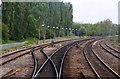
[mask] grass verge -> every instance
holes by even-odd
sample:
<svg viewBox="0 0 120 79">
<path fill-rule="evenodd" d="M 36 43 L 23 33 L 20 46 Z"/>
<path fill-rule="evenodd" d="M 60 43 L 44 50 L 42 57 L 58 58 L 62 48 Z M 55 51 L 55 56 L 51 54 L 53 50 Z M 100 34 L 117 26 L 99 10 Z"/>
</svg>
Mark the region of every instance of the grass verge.
<svg viewBox="0 0 120 79">
<path fill-rule="evenodd" d="M 26 44 L 8 49 L 2 50 L 2 53 L 6 53 L 6 52 L 9 52 L 14 50 L 16 50 L 24 47 L 30 47 L 31 46 L 37 45 L 37 42 L 36 39 L 33 38 L 28 38 L 29 39 L 21 40 L 21 41 L 19 41 L 19 42 L 25 42 L 25 41 L 29 41 Z M 80 37 L 79 36 L 67 36 L 67 37 L 58 37 L 57 39 L 59 39 L 59 40 L 69 40 L 69 39 L 88 38 L 88 36 L 80 36 Z M 16 41 L 10 41 L 9 39 L 8 43 L 15 43 Z M 49 43 L 49 41 L 45 43 Z M 40 43 L 40 44 L 44 44 L 44 43 Z M 18 42 L 18 41 L 17 42 Z M 0 52 L 1 52 L 1 51 Z"/>
</svg>

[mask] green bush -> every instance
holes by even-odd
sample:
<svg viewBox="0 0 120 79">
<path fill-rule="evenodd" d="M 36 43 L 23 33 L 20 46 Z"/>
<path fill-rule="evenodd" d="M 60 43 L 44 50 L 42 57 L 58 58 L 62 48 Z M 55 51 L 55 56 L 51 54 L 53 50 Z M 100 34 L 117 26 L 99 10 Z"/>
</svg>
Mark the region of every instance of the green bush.
<svg viewBox="0 0 120 79">
<path fill-rule="evenodd" d="M 7 42 L 9 38 L 9 31 L 8 26 L 3 23 L 2 24 L 2 39 Z"/>
</svg>

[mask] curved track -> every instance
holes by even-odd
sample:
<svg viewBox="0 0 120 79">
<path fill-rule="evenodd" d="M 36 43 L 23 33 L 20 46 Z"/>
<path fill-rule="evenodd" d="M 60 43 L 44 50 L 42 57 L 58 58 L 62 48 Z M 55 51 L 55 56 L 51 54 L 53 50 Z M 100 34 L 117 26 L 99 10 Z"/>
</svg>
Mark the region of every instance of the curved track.
<svg viewBox="0 0 120 79">
<path fill-rule="evenodd" d="M 102 43 L 99 43 L 102 48 L 109 53 L 115 57 L 119 59 L 120 59 L 120 52 L 116 49 L 112 47 L 103 41 L 100 42 Z"/>
<path fill-rule="evenodd" d="M 34 52 L 32 51 L 37 52 L 35 51 L 40 50 L 46 47 L 52 46 L 52 44 L 51 43 L 45 44 L 32 47 L 30 49 L 26 49 L 21 51 L 17 51 L 6 54 L 2 55 L 0 59 L 4 62 L 1 62 L 0 66 L 1 65 L 2 68 L 3 66 L 4 64 L 5 66 L 10 64 L 8 63 L 15 60 L 16 60 L 16 59 L 28 54 L 32 52 L 30 51 Z M 7 78 L 11 77 L 13 74 L 12 73 L 14 72 L 12 71 L 13 72 L 10 71 L 14 69 L 11 69 L 11 70 L 5 73 L 6 74 L 1 77 L 4 78 L 4 77 Z M 55 44 L 64 43 L 65 42 L 69 42 L 73 40 L 62 40 L 64 41 L 58 41 L 53 43 Z M 76 40 L 78 39 L 73 39 Z M 36 62 L 35 60 L 34 62 Z M 38 61 L 37 63 L 39 63 Z M 33 49 L 34 49 L 34 50 L 33 51 Z M 33 55 L 32 54 L 32 56 L 33 56 Z M 39 56 L 39 55 L 38 54 L 38 56 Z M 3 60 L 4 58 L 4 61 Z M 31 67 L 32 67 L 32 66 L 31 65 Z M 16 73 L 16 72 L 15 71 L 15 73 Z M 11 75 L 11 74 L 12 74 L 12 75 Z"/>
<path fill-rule="evenodd" d="M 96 52 L 96 53 L 99 57 L 101 59 L 113 70 L 114 70 L 115 73 L 119 74 L 120 73 L 119 70 L 120 70 L 119 65 L 119 60 L 118 56 L 114 55 L 115 53 L 115 51 L 113 50 L 111 50 L 107 47 L 106 47 L 104 43 L 106 41 L 100 40 L 95 42 L 92 50 Z M 103 46 L 103 47 L 102 48 L 102 46 Z"/>
<path fill-rule="evenodd" d="M 47 44 L 39 45 L 27 48 L 23 49 L 22 49 L 8 53 L 6 53 L 0 56 L 0 60 L 3 62 L 0 62 L 0 66 L 1 66 L 16 59 L 30 53 L 32 51 L 30 50 L 34 48 L 34 50 L 39 50 L 51 45 L 51 43 L 49 43 Z M 70 40 L 62 40 L 64 41 L 59 41 L 53 43 L 55 44 L 68 41 L 72 41 Z M 75 38 L 74 40 L 76 40 Z"/>
<path fill-rule="evenodd" d="M 75 40 L 75 41 L 63 46 L 62 47 L 58 49 L 50 55 L 47 55 L 46 52 L 43 51 L 43 47 L 44 48 L 50 45 L 51 44 L 46 44 L 39 46 L 33 47 L 29 49 L 24 50 L 26 51 L 21 51 L 24 53 L 17 53 L 17 52 L 13 54 L 4 55 L 6 56 L 0 57 L 0 58 L 4 58 L 3 59 L 10 56 L 11 58 L 12 57 L 12 58 L 7 60 L 5 60 L 7 61 L 1 64 L 2 65 L 3 65 L 17 58 L 14 58 L 16 57 L 20 57 L 26 54 L 31 53 L 32 55 L 32 57 L 34 61 L 34 66 L 33 71 L 31 77 L 31 79 L 38 79 L 43 78 L 47 79 L 45 78 L 54 79 L 60 79 L 65 77 L 62 77 L 62 74 L 64 66 L 64 61 L 66 56 L 70 49 L 74 46 L 78 47 L 78 43 L 81 43 L 80 46 L 84 40 L 84 42 L 88 40 L 89 40 L 89 41 L 85 43 L 85 46 L 83 51 L 84 55 L 85 58 L 91 68 L 96 76 L 96 78 L 101 79 L 107 78 L 110 79 L 118 79 L 120 78 L 120 74 L 114 70 L 115 69 L 111 67 L 110 64 L 106 63 L 103 58 L 98 54 L 101 54 L 97 52 L 100 52 L 96 49 L 95 51 L 94 46 L 96 45 L 97 47 L 96 43 L 98 43 L 98 44 L 102 51 L 103 50 L 104 50 L 103 54 L 104 52 L 108 52 L 109 54 L 110 56 L 110 54 L 119 59 L 120 52 L 115 49 L 114 48 L 110 46 L 102 40 L 100 39 L 96 39 L 98 38 L 94 39 L 93 38 L 91 39 Z M 42 52 L 44 58 L 44 62 L 43 60 L 41 65 L 40 62 L 38 58 L 37 57 L 40 57 L 38 56 L 36 57 L 37 54 L 35 54 L 35 51 L 38 50 L 41 52 Z M 63 42 L 66 42 L 64 41 L 58 41 L 60 42 L 55 42 L 55 44 Z M 12 55 L 14 56 L 13 58 L 12 56 Z M 100 41 L 99 43 L 97 42 Z M 85 77 L 84 74 L 83 76 Z"/>
<path fill-rule="evenodd" d="M 34 65 L 35 63 L 34 69 L 32 74 L 31 79 L 34 79 L 39 78 L 37 79 L 42 78 L 50 78 L 55 79 L 53 78 L 57 79 L 61 79 L 62 75 L 62 73 L 64 62 L 65 57 L 68 52 L 73 46 L 78 44 L 80 41 L 76 41 L 74 42 L 73 42 L 69 44 L 62 47 L 55 52 L 51 55 L 48 57 L 45 53 L 45 51 L 44 53 L 41 49 L 41 51 L 44 55 L 46 57 L 46 61 L 42 64 L 43 65 L 39 67 L 38 65 L 40 65 L 36 62 L 37 63 L 34 62 Z M 81 41 L 85 41 L 86 40 L 81 40 Z M 36 60 L 34 57 L 34 61 L 35 61 Z M 87 40 L 89 39 L 85 39 Z"/>
<path fill-rule="evenodd" d="M 85 48 L 84 49 L 84 55 L 88 63 L 92 69 L 96 76 L 96 78 L 100 79 L 104 78 L 115 79 L 119 79 L 120 77 L 119 73 L 118 75 L 114 70 L 111 70 L 113 69 L 109 67 L 97 54 L 92 48 L 93 46 L 93 42 L 97 41 L 95 40 L 92 41 L 86 44 Z"/>
<path fill-rule="evenodd" d="M 18 58 L 30 53 L 32 48 L 34 48 L 36 50 L 43 48 L 49 45 L 42 45 L 40 46 L 33 47 L 19 51 L 14 52 L 7 54 L 4 55 L 0 57 L 0 61 L 1 59 L 2 61 L 0 64 L 0 66 L 5 64 Z"/>
<path fill-rule="evenodd" d="M 46 60 L 43 64 L 43 65 L 39 67 L 38 65 L 40 65 L 36 62 L 33 63 L 35 63 L 34 69 L 31 79 L 34 79 L 38 77 L 38 78 L 42 77 L 46 77 L 47 78 L 48 77 L 55 78 L 59 79 L 61 76 L 62 69 L 63 67 L 64 59 L 67 53 L 70 49 L 76 42 L 72 42 L 74 43 L 71 43 L 67 45 L 66 45 L 59 49 L 54 53 L 50 56 L 48 57 L 41 49 L 41 52 L 45 55 L 46 59 Z M 57 60 L 55 59 L 57 56 L 58 59 Z M 34 58 L 34 62 L 36 60 L 36 58 Z M 33 58 L 35 56 L 33 53 Z M 57 64 L 54 62 L 59 62 Z M 58 65 L 59 67 L 60 68 L 57 67 Z"/>
</svg>

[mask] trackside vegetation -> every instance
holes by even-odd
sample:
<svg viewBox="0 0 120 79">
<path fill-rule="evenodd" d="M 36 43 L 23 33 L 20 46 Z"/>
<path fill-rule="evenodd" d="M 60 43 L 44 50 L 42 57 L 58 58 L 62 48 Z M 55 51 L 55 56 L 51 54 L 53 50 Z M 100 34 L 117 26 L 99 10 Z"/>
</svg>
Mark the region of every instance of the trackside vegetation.
<svg viewBox="0 0 120 79">
<path fill-rule="evenodd" d="M 0 19 L 2 19 L 2 22 L 0 22 L 0 30 L 2 33 L 2 37 L 0 40 L 4 41 L 2 42 L 4 43 L 20 41 L 23 41 L 27 39 L 37 39 L 41 40 L 44 39 L 48 39 L 58 37 L 65 37 L 73 35 L 78 36 L 104 36 L 117 35 L 118 33 L 118 26 L 117 24 L 113 24 L 109 19 L 104 20 L 94 24 L 86 23 L 79 23 L 73 22 L 73 7 L 71 3 L 67 2 L 68 3 L 58 2 L 2 2 L 0 10 Z M 2 15 L 1 13 L 2 11 Z"/>
</svg>

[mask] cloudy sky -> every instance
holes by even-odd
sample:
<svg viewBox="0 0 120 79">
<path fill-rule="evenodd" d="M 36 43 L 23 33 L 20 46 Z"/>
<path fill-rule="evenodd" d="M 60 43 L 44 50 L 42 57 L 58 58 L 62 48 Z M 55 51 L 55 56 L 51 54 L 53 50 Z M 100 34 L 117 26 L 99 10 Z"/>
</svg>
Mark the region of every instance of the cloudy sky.
<svg viewBox="0 0 120 79">
<path fill-rule="evenodd" d="M 95 23 L 102 20 L 107 19 L 109 19 L 113 21 L 113 23 L 118 23 L 118 3 L 120 0 L 64 0 L 64 2 L 71 2 L 73 5 L 73 13 L 74 19 L 73 17 L 74 22 L 90 23 Z"/>
<path fill-rule="evenodd" d="M 65 2 L 71 2 L 73 5 L 73 17 L 74 15 L 73 20 L 75 22 L 90 23 L 95 23 L 102 20 L 109 19 L 113 21 L 113 23 L 118 23 L 118 1 L 120 1 L 120 0 L 62 0 Z M 1 0 L 0 0 L 0 4 L 1 4 Z"/>
</svg>

